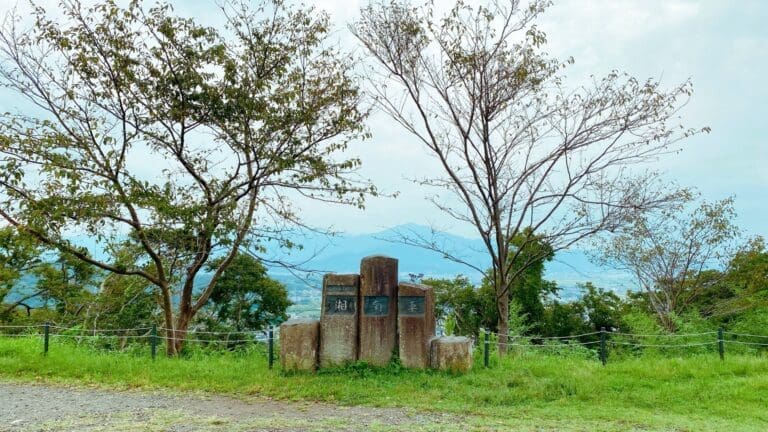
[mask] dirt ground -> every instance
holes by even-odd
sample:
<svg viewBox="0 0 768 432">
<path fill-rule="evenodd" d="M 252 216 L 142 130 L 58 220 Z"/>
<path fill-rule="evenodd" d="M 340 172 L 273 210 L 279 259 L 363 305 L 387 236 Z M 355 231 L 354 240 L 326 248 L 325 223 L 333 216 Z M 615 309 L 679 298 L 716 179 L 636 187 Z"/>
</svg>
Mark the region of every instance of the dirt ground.
<svg viewBox="0 0 768 432">
<path fill-rule="evenodd" d="M 196 394 L 180 394 L 168 392 L 122 391 L 87 388 L 73 388 L 44 384 L 0 382 L 0 431 L 223 431 L 338 431 L 379 430 L 383 431 L 402 430 L 416 431 L 427 430 L 465 430 L 460 419 L 447 415 L 418 413 L 400 409 L 360 407 L 343 407 L 324 403 L 279 401 L 256 397 L 238 399 L 216 395 Z"/>
</svg>

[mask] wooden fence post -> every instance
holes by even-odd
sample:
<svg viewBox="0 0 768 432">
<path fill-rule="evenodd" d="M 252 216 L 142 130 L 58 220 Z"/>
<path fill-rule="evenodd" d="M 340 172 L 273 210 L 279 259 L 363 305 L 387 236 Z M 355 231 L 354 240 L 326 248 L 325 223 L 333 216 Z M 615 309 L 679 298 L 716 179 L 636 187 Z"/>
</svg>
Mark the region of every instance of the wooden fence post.
<svg viewBox="0 0 768 432">
<path fill-rule="evenodd" d="M 274 334 L 273 327 L 269 325 L 268 332 L 268 368 L 271 369 L 273 368 L 274 358 L 273 354 L 274 348 Z"/>
<path fill-rule="evenodd" d="M 600 331 L 600 359 L 603 365 L 605 366 L 607 362 L 606 339 L 606 332 L 605 327 L 602 327 Z"/>
<path fill-rule="evenodd" d="M 724 328 L 720 327 L 717 334 L 718 340 L 718 346 L 719 354 L 721 361 L 724 360 L 724 340 L 723 329 Z"/>
<path fill-rule="evenodd" d="M 153 324 L 151 335 L 151 357 L 154 362 L 156 358 L 157 342 L 157 326 Z"/>
<path fill-rule="evenodd" d="M 50 325 L 47 321 L 44 325 L 44 354 L 48 355 L 47 354 L 49 350 Z"/>
</svg>

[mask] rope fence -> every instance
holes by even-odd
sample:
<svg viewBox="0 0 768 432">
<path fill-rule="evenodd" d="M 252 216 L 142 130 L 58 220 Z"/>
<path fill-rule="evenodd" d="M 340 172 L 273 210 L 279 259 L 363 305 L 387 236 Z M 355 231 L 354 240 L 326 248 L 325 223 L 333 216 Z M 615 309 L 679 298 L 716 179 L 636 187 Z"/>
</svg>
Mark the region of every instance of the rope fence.
<svg viewBox="0 0 768 432">
<path fill-rule="evenodd" d="M 492 347 L 498 350 L 509 348 L 540 350 L 586 349 L 596 353 L 603 364 L 607 363 L 609 347 L 614 350 L 663 349 L 692 349 L 716 346 L 721 359 L 724 359 L 726 344 L 760 349 L 768 348 L 768 335 L 733 332 L 723 330 L 689 333 L 660 334 L 634 333 L 603 330 L 573 335 L 544 337 L 507 334 L 507 341 L 501 342 L 502 334 L 485 330 L 481 331 L 484 338 L 482 342 L 484 366 L 489 367 L 490 352 Z M 48 352 L 51 340 L 73 340 L 77 342 L 108 340 L 135 341 L 150 345 L 152 360 L 156 358 L 157 346 L 164 342 L 181 342 L 215 346 L 249 344 L 264 344 L 267 348 L 269 368 L 273 368 L 275 343 L 279 338 L 279 329 L 271 327 L 265 330 L 226 331 L 215 331 L 191 329 L 175 334 L 176 330 L 158 326 L 112 329 L 69 327 L 51 324 L 31 325 L 0 325 L 0 338 L 19 338 L 42 337 L 44 344 L 44 353 Z"/>
<path fill-rule="evenodd" d="M 274 343 L 280 333 L 270 326 L 267 330 L 247 331 L 232 331 L 222 332 L 197 330 L 193 329 L 184 331 L 182 337 L 176 337 L 175 330 L 157 326 L 115 329 L 99 329 L 75 327 L 67 327 L 50 324 L 38 325 L 0 325 L 0 338 L 19 338 L 42 337 L 44 348 L 43 353 L 47 354 L 49 350 L 51 339 L 61 339 L 78 341 L 111 339 L 148 341 L 151 348 L 151 356 L 155 361 L 158 344 L 165 341 L 219 345 L 257 343 L 266 344 L 268 349 L 268 361 L 270 370 L 274 363 Z"/>
<path fill-rule="evenodd" d="M 530 349 L 576 349 L 583 348 L 592 350 L 596 349 L 600 361 L 605 365 L 608 359 L 609 347 L 616 350 L 623 349 L 680 349 L 689 350 L 703 347 L 707 348 L 716 346 L 721 360 L 724 360 L 725 350 L 725 345 L 738 345 L 759 349 L 768 348 L 768 335 L 762 335 L 724 331 L 722 328 L 715 331 L 663 334 L 635 333 L 604 330 L 574 335 L 546 337 L 507 334 L 507 342 L 499 341 L 501 334 L 483 329 L 483 361 L 485 368 L 489 367 L 491 348 L 500 349 L 512 347 Z M 761 341 L 749 340 L 749 338 L 759 339 Z M 491 341 L 492 336 L 495 340 Z"/>
</svg>

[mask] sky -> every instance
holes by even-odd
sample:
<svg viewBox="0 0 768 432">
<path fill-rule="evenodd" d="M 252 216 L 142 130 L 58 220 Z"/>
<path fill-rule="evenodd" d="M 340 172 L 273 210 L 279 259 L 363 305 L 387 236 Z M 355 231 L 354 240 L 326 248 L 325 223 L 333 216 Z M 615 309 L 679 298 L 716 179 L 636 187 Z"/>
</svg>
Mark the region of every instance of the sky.
<svg viewBox="0 0 768 432">
<path fill-rule="evenodd" d="M 698 189 L 706 200 L 715 200 L 734 195 L 738 216 L 737 223 L 750 235 L 768 236 L 768 132 L 768 86 L 764 77 L 768 68 L 768 31 L 764 22 L 768 15 L 768 1 L 757 0 L 733 2 L 713 0 L 556 0 L 538 21 L 538 27 L 548 35 L 547 51 L 561 60 L 571 55 L 576 63 L 566 71 L 569 80 L 576 82 L 592 74 L 603 75 L 614 69 L 627 72 L 640 79 L 659 78 L 670 88 L 690 77 L 694 86 L 694 95 L 682 114 L 682 123 L 690 127 L 711 126 L 712 133 L 690 138 L 683 143 L 681 153 L 660 158 L 652 167 L 662 170 L 667 180 Z M 374 113 L 369 120 L 372 139 L 353 143 L 349 151 L 362 159 L 361 176 L 369 178 L 385 192 L 399 192 L 399 197 L 370 199 L 365 211 L 313 202 L 300 203 L 305 220 L 315 226 L 329 226 L 351 234 L 368 233 L 406 223 L 433 224 L 447 231 L 468 237 L 477 237 L 471 227 L 460 225 L 442 215 L 423 198 L 430 192 L 410 183 L 407 178 L 438 173 L 438 167 L 416 140 L 380 113 Z M 343 46 L 355 49 L 355 40 L 345 27 L 355 19 L 365 0 L 320 0 L 308 3 L 328 12 L 336 26 L 332 36 Z M 212 1 L 204 0 L 170 1 L 180 14 L 194 17 L 207 24 L 218 25 L 222 19 Z M 38 1 L 55 17 L 57 0 Z M 4 15 L 14 4 L 4 0 L 0 5 L 0 14 Z M 14 104 L 14 100 L 2 100 L 3 109 Z"/>
</svg>

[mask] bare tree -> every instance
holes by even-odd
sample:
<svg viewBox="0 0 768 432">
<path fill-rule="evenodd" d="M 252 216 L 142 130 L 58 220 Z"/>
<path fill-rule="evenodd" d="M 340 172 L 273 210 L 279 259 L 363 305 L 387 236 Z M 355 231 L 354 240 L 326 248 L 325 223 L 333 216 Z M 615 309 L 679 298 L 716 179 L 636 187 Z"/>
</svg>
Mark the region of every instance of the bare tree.
<svg viewBox="0 0 768 432">
<path fill-rule="evenodd" d="M 670 145 L 698 131 L 672 124 L 693 90 L 689 81 L 665 91 L 655 80 L 641 81 L 615 71 L 600 79 L 592 77 L 591 84 L 567 91 L 559 72 L 574 60 L 561 62 L 547 57 L 542 50 L 547 38 L 533 23 L 549 2 L 533 0 L 523 8 L 518 0 L 500 0 L 474 9 L 460 1 L 444 16 L 435 18 L 432 5 L 413 6 L 407 1 L 394 0 L 369 4 L 351 29 L 373 59 L 373 89 L 377 106 L 420 141 L 439 162 L 443 175 L 418 181 L 448 194 L 431 197 L 438 210 L 461 222 L 475 227 L 492 262 L 491 275 L 496 292 L 501 342 L 506 342 L 509 292 L 512 283 L 530 264 L 544 257 L 528 256 L 529 262 L 521 262 L 520 248 L 510 247 L 510 239 L 528 232 L 527 242 L 539 239 L 558 251 L 600 231 L 617 229 L 639 212 L 663 206 L 679 198 L 681 192 L 665 189 L 654 172 L 634 172 L 632 168 L 670 150 Z M 434 242 L 406 235 L 400 240 L 442 252 L 450 259 L 462 259 Z"/>
<path fill-rule="evenodd" d="M 686 212 L 684 203 L 665 209 L 636 217 L 633 222 L 619 233 L 598 242 L 601 262 L 632 273 L 640 287 L 647 295 L 651 306 L 662 324 L 669 331 L 676 330 L 672 315 L 681 313 L 689 306 L 708 288 L 721 282 L 726 276 L 729 263 L 736 253 L 740 232 L 733 222 L 735 215 L 732 198 L 712 203 L 704 202 L 692 211 Z M 718 272 L 708 272 L 704 270 L 718 270 Z"/>
<path fill-rule="evenodd" d="M 158 290 L 167 330 L 167 351 L 178 354 L 192 319 L 207 302 L 219 278 L 241 249 L 261 250 L 269 240 L 291 246 L 291 241 L 283 235 L 285 226 L 302 222 L 291 206 L 291 198 L 301 195 L 325 201 L 361 206 L 372 187 L 353 176 L 359 160 L 340 156 L 349 141 L 365 135 L 358 88 L 350 74 L 350 58 L 325 44 L 329 28 L 328 16 L 311 9 L 293 9 L 281 1 L 226 1 L 221 5 L 229 26 L 224 31 L 200 25 L 191 19 L 175 16 L 167 3 L 149 8 L 134 0 L 124 9 L 111 0 L 87 7 L 77 0 L 61 0 L 62 19 L 50 20 L 41 6 L 33 9 L 34 28 L 22 32 L 18 15 L 7 16 L 0 34 L 0 83 L 34 106 L 33 111 L 6 115 L 0 119 L 0 217 L 42 242 L 106 271 L 146 279 Z M 66 239 L 69 233 L 80 231 L 92 236 L 114 256 L 109 260 L 83 252 Z M 212 259 L 224 257 L 216 261 L 210 281 L 196 286 L 197 276 Z"/>
</svg>

